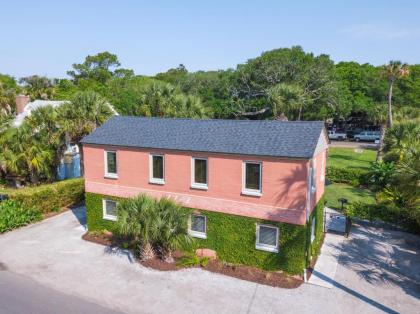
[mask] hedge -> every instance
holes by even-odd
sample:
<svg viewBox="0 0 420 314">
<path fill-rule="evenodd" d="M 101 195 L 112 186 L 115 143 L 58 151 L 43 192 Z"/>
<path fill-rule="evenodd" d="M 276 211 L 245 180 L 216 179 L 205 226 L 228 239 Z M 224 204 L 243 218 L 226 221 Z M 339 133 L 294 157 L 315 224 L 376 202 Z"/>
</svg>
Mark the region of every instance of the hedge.
<svg viewBox="0 0 420 314">
<path fill-rule="evenodd" d="M 201 210 L 199 212 L 207 217 L 207 239 L 195 239 L 193 245 L 184 249 L 192 251 L 198 248 L 207 248 L 215 250 L 220 259 L 229 263 L 253 266 L 267 270 L 282 270 L 291 274 L 301 274 L 307 263 L 307 252 L 309 248 L 307 240 L 308 232 L 310 237 L 310 224 L 305 226 L 262 220 L 246 217 Z M 87 223 L 89 231 L 115 230 L 115 222 L 103 219 L 102 199 L 120 200 L 121 198 L 90 193 L 86 193 Z M 271 253 L 255 249 L 257 223 L 265 223 L 279 227 L 279 253 Z M 311 249 L 312 255 L 319 253 L 323 228 L 323 199 L 313 212 L 312 217 L 316 214 L 316 236 Z"/>
<path fill-rule="evenodd" d="M 43 213 L 48 213 L 54 211 L 58 211 L 60 208 L 74 204 L 83 200 L 84 196 L 84 179 L 76 178 L 78 179 L 71 179 L 50 184 L 45 184 L 34 187 L 29 187 L 12 191 L 8 193 L 9 198 L 14 200 L 24 208 L 33 208 L 38 210 Z"/>
<path fill-rule="evenodd" d="M 390 205 L 382 204 L 368 204 L 360 202 L 355 202 L 347 207 L 346 212 L 348 216 L 352 218 L 354 217 L 371 221 L 380 221 L 394 225 L 398 226 L 407 231 L 416 234 L 420 234 L 420 226 L 409 210 Z"/>
<path fill-rule="evenodd" d="M 326 167 L 326 176 L 331 182 L 340 183 L 345 183 L 350 184 L 354 186 L 357 186 L 361 184 L 365 184 L 367 181 L 367 174 L 368 172 L 364 170 L 360 170 L 344 168 L 331 166 Z"/>
</svg>

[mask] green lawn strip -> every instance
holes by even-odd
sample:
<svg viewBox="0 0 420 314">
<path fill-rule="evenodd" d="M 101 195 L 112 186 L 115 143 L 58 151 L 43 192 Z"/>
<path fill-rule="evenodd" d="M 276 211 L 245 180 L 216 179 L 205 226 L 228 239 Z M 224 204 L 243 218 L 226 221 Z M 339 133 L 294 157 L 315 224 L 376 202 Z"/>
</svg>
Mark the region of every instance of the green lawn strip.
<svg viewBox="0 0 420 314">
<path fill-rule="evenodd" d="M 350 148 L 330 147 L 329 150 L 328 157 L 327 166 L 337 167 L 350 169 L 365 170 L 369 170 L 371 164 L 375 161 L 376 157 L 376 151 L 368 149 L 361 149 L 362 152 L 356 152 L 354 148 Z"/>
<path fill-rule="evenodd" d="M 337 200 L 340 198 L 345 198 L 348 200 L 348 204 L 351 204 L 355 202 L 362 202 L 368 204 L 373 204 L 376 202 L 373 194 L 370 190 L 349 185 L 345 184 L 336 183 L 326 186 L 325 191 L 325 198 L 327 202 L 327 206 L 331 208 L 337 209 L 341 209 L 341 203 Z"/>
</svg>

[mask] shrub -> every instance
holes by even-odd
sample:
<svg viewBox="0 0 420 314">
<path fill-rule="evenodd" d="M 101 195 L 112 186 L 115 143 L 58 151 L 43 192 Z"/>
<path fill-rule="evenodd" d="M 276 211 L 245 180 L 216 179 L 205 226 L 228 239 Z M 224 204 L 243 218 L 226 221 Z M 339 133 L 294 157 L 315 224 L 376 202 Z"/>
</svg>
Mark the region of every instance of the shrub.
<svg viewBox="0 0 420 314">
<path fill-rule="evenodd" d="M 40 220 L 42 217 L 41 213 L 37 210 L 32 208 L 25 208 L 21 207 L 18 203 L 12 200 L 8 200 L 0 203 L 0 233 L 1 233 L 23 226 L 28 224 L 32 222 Z"/>
<path fill-rule="evenodd" d="M 84 179 L 71 179 L 68 180 L 57 182 L 50 184 L 46 184 L 34 187 L 29 187 L 13 191 L 9 193 L 9 197 L 17 202 L 24 208 L 34 208 L 43 213 L 48 213 L 54 211 L 58 211 L 60 208 L 74 204 L 83 200 L 84 194 Z"/>
<path fill-rule="evenodd" d="M 368 179 L 368 184 L 374 191 L 378 191 L 383 189 L 390 184 L 390 182 L 395 171 L 395 167 L 393 162 L 389 163 L 383 162 L 377 162 L 372 164 L 371 168 L 369 172 L 366 176 Z"/>
<path fill-rule="evenodd" d="M 380 221 L 388 223 L 399 226 L 409 232 L 420 234 L 420 227 L 416 220 L 412 216 L 409 210 L 404 209 L 391 204 L 382 203 L 376 204 L 366 204 L 361 202 L 357 202 L 350 205 L 346 208 L 346 214 L 351 218 L 355 217 L 368 220 L 372 222 L 375 221 Z"/>
<path fill-rule="evenodd" d="M 177 266 L 188 267 L 193 267 L 198 266 L 205 267 L 208 265 L 209 259 L 208 257 L 198 257 L 196 254 L 192 253 L 187 253 L 187 254 L 180 258 L 177 262 Z"/>
<path fill-rule="evenodd" d="M 350 169 L 332 166 L 328 166 L 326 170 L 326 176 L 331 182 L 340 183 L 345 183 L 350 184 L 354 186 L 357 186 L 361 184 L 365 184 L 367 180 L 366 176 L 368 171 L 362 170 Z"/>
</svg>

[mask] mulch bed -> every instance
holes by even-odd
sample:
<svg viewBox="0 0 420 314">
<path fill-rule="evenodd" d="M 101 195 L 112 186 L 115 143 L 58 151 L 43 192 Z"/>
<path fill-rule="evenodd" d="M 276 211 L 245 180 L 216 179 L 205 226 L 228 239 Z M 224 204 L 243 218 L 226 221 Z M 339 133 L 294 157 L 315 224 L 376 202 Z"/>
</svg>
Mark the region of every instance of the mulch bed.
<svg viewBox="0 0 420 314">
<path fill-rule="evenodd" d="M 247 266 L 229 264 L 216 259 L 210 260 L 205 267 L 196 266 L 192 268 L 201 268 L 208 271 L 225 275 L 244 280 L 270 286 L 291 289 L 299 287 L 303 282 L 303 278 L 300 276 L 291 276 L 279 271 L 275 272 L 262 270 L 258 268 Z M 158 258 L 151 259 L 146 261 L 136 260 L 142 265 L 146 267 L 161 271 L 176 271 L 190 267 L 177 266 L 176 261 L 182 257 L 183 253 L 179 251 L 175 251 L 173 255 L 175 262 L 171 263 L 165 262 Z M 82 237 L 84 240 L 106 246 L 120 246 L 121 242 L 115 240 L 109 235 L 97 233 L 91 233 L 87 232 Z"/>
</svg>

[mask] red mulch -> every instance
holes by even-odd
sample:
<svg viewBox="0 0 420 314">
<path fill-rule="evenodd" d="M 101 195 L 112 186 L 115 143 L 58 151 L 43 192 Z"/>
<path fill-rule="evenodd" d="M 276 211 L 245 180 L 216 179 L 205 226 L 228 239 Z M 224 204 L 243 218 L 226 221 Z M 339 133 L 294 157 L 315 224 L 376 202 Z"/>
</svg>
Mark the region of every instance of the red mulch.
<svg viewBox="0 0 420 314">
<path fill-rule="evenodd" d="M 291 289 L 299 287 L 303 283 L 303 279 L 299 276 L 291 276 L 279 271 L 275 272 L 267 271 L 254 267 L 228 264 L 216 259 L 217 260 L 209 260 L 209 261 L 206 267 L 195 266 L 197 268 L 201 268 L 213 272 L 261 284 L 277 287 Z M 142 265 L 160 271 L 175 271 L 186 268 L 181 266 L 176 265 L 176 261 L 183 256 L 183 252 L 177 251 L 173 253 L 173 255 L 175 262 L 169 263 L 157 258 L 145 261 L 137 260 Z M 101 234 L 91 234 L 87 231 L 82 237 L 84 240 L 107 246 L 115 246 L 116 244 L 111 237 Z"/>
</svg>

